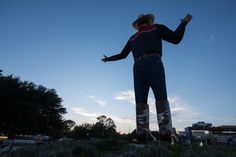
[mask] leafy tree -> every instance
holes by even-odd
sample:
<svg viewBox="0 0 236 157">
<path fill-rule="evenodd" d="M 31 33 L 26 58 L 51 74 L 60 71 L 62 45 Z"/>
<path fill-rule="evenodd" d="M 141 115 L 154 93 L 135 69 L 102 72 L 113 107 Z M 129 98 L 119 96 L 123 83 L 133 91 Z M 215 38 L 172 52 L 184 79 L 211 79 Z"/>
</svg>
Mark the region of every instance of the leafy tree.
<svg viewBox="0 0 236 157">
<path fill-rule="evenodd" d="M 92 132 L 93 135 L 97 137 L 101 137 L 101 138 L 114 136 L 116 133 L 116 127 L 115 123 L 112 119 L 107 117 L 108 116 L 102 115 L 101 115 L 97 117 L 97 121 L 98 120 L 93 127 Z"/>
<path fill-rule="evenodd" d="M 116 126 L 114 121 L 110 118 L 104 115 L 101 115 L 97 117 L 97 121 L 98 120 L 96 124 L 99 123 L 97 124 L 101 124 L 106 128 L 104 129 L 109 129 L 116 130 Z"/>
<path fill-rule="evenodd" d="M 106 129 L 113 131 L 116 131 L 116 127 L 115 123 L 111 118 L 107 118 L 105 122 Z"/>
<path fill-rule="evenodd" d="M 105 122 L 107 118 L 105 115 L 99 115 L 97 118 L 97 123 L 105 124 Z"/>
<path fill-rule="evenodd" d="M 68 132 L 72 131 L 73 127 L 74 128 L 76 124 L 74 121 L 70 120 L 66 120 L 64 121 L 65 127 L 65 131 Z"/>
<path fill-rule="evenodd" d="M 26 81 L 21 81 L 19 77 L 15 77 L 12 75 L 7 76 L 3 76 L 0 69 L 0 112 L 1 110 L 0 119 L 0 131 L 11 136 L 17 134 L 45 134 L 53 136 L 59 136 L 65 127 L 65 123 L 63 117 L 67 110 L 61 104 L 62 100 L 57 94 L 54 89 L 48 89 L 41 85 L 37 85 L 32 82 Z"/>
<path fill-rule="evenodd" d="M 117 135 L 116 131 L 116 127 L 115 123 L 111 118 L 107 118 L 107 116 L 103 115 L 101 115 L 97 117 L 97 121 L 95 124 L 91 124 L 87 123 L 77 126 L 75 126 L 71 132 L 71 137 L 76 138 L 85 139 L 93 137 L 102 138 L 106 138 L 113 137 Z"/>
<path fill-rule="evenodd" d="M 85 123 L 79 126 L 75 126 L 72 131 L 70 135 L 72 136 L 70 137 L 82 139 L 86 139 L 92 137 L 91 134 L 93 126 L 93 124 Z"/>
</svg>

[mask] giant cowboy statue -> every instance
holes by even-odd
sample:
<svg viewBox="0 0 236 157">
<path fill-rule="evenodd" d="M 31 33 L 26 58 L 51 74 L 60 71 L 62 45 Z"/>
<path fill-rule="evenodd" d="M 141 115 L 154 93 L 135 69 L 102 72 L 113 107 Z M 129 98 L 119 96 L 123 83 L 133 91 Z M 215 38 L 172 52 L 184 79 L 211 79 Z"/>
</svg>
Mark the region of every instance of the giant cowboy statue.
<svg viewBox="0 0 236 157">
<path fill-rule="evenodd" d="M 182 40 L 185 30 L 186 25 L 191 21 L 192 17 L 191 15 L 186 15 L 181 21 L 179 25 L 175 31 L 170 30 L 169 28 L 164 25 L 160 24 L 154 24 L 154 15 L 151 14 L 141 15 L 131 24 L 138 31 L 133 35 L 131 36 L 122 51 L 118 54 L 108 57 L 104 55 L 103 62 L 120 60 L 126 58 L 131 51 L 133 55 L 134 61 L 133 71 L 134 79 L 134 85 L 136 108 L 136 120 L 137 130 L 136 128 L 137 137 L 136 141 L 140 143 L 146 143 L 150 132 L 149 129 L 149 107 L 147 103 L 148 99 L 148 94 L 150 86 L 151 87 L 155 96 L 158 125 L 159 127 L 160 140 L 167 141 L 171 141 L 174 133 L 172 126 L 170 107 L 168 103 L 164 68 L 162 61 L 162 40 L 175 44 L 178 44 Z"/>
</svg>

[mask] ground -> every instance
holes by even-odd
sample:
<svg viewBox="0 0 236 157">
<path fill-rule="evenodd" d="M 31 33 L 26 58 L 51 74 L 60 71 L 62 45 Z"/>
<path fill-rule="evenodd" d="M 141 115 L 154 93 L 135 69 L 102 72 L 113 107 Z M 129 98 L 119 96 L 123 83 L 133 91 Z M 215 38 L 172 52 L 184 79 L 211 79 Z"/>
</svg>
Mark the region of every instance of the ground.
<svg viewBox="0 0 236 157">
<path fill-rule="evenodd" d="M 181 144 L 177 144 L 173 145 L 166 143 L 159 142 L 158 144 L 152 143 L 145 145 L 138 145 L 132 144 L 127 141 L 123 140 L 111 139 L 106 139 L 95 142 L 77 140 L 79 141 L 72 141 L 56 142 L 44 145 L 38 146 L 32 146 L 16 150 L 15 152 L 6 153 L 0 155 L 2 157 L 145 157 L 205 157 L 236 157 L 236 146 L 217 145 L 209 146 L 205 146 L 193 145 L 189 146 Z"/>
</svg>

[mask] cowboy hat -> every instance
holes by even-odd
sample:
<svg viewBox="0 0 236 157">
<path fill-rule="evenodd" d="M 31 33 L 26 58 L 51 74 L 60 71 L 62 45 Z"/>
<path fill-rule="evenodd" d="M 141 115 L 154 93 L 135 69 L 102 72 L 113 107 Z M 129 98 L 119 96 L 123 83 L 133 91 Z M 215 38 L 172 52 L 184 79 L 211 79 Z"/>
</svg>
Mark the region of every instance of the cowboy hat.
<svg viewBox="0 0 236 157">
<path fill-rule="evenodd" d="M 152 14 L 148 14 L 144 15 L 146 14 L 143 14 L 139 15 L 139 16 L 132 24 L 132 26 L 136 29 L 138 29 L 138 25 L 141 23 L 146 22 L 146 21 L 150 23 L 148 24 L 153 24 L 154 22 L 154 15 Z"/>
</svg>

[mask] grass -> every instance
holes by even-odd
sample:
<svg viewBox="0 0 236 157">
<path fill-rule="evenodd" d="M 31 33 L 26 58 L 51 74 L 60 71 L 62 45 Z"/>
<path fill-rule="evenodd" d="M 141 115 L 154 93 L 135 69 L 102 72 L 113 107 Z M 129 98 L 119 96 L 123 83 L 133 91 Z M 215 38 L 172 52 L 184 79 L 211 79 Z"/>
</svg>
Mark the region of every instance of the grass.
<svg viewBox="0 0 236 157">
<path fill-rule="evenodd" d="M 113 139 L 105 139 L 95 143 L 91 143 L 87 141 L 71 142 L 63 142 L 45 145 L 39 146 L 33 146 L 16 150 L 18 151 L 2 154 L 0 154 L 1 157 L 145 157 L 205 157 L 236 157 L 236 146 L 228 146 L 218 145 L 206 146 L 202 147 L 195 145 L 189 146 L 177 144 L 176 145 L 172 145 L 165 143 L 154 144 L 150 144 L 143 146 L 138 146 L 130 144 L 126 141 L 122 141 Z"/>
</svg>

